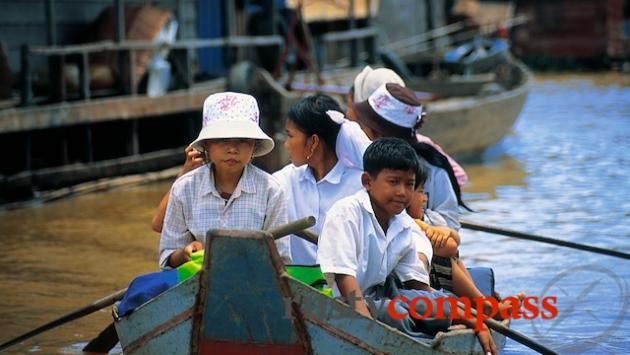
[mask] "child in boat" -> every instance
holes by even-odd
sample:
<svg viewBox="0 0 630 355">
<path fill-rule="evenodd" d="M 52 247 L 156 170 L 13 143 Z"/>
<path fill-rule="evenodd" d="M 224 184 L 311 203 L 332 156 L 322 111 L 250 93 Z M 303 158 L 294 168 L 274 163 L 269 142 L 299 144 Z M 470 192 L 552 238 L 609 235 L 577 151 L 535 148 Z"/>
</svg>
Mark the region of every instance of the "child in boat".
<svg viewBox="0 0 630 355">
<path fill-rule="evenodd" d="M 364 189 L 337 202 L 328 212 L 318 244 L 317 260 L 335 294 L 349 299 L 349 304 L 362 315 L 379 320 L 412 336 L 433 335 L 439 331 L 445 331 L 451 325 L 450 312 L 456 312 L 461 317 L 460 321 L 469 326 L 474 326 L 474 320 L 468 319 L 457 310 L 451 309 L 448 301 L 443 302 L 444 313 L 438 317 L 438 298 L 447 296 L 440 291 L 432 289 L 429 285 L 429 264 L 433 253 L 431 245 L 411 217 L 404 212 L 410 203 L 416 186 L 422 184 L 428 175 L 416 158 L 415 152 L 405 141 L 395 138 L 382 138 L 374 141 L 366 150 L 363 160 L 364 171 L 362 177 Z M 393 319 L 387 310 L 392 298 L 403 296 L 410 300 L 423 297 L 433 304 L 429 309 L 425 302 L 416 302 L 413 311 L 426 316 L 421 320 L 408 317 Z M 477 335 L 485 353 L 496 354 L 496 347 L 486 327 Z M 409 313 L 409 303 L 394 303 L 397 310 Z M 397 278 L 404 285 L 402 289 L 393 290 L 391 278 Z"/>
<path fill-rule="evenodd" d="M 397 84 L 383 84 L 365 101 L 354 103 L 353 108 L 356 121 L 343 121 L 338 137 L 336 149 L 339 159 L 348 165 L 361 168 L 363 153 L 372 140 L 379 137 L 395 137 L 403 139 L 412 145 L 416 151 L 417 157 L 428 170 L 428 178 L 425 184 L 425 191 L 429 194 L 428 208 L 441 214 L 451 228 L 459 229 L 459 205 L 464 206 L 459 193 L 459 186 L 445 157 L 433 150 L 429 151 L 426 144 L 418 142 L 415 131 L 422 122 L 423 110 L 422 104 L 416 97 L 414 92 Z"/>
<path fill-rule="evenodd" d="M 205 100 L 203 108 L 203 126 L 198 138 L 190 145 L 196 150 L 202 153 L 206 161 L 205 167 L 194 169 L 183 175 L 173 184 L 169 199 L 162 230 L 159 251 L 159 264 L 162 269 L 174 268 L 189 260 L 191 253 L 202 248 L 207 230 L 214 228 L 223 229 L 266 230 L 287 222 L 286 201 L 283 190 L 276 180 L 265 172 L 251 164 L 252 157 L 265 155 L 273 149 L 275 142 L 259 128 L 259 109 L 256 101 L 252 96 L 238 93 L 225 92 L 211 95 Z M 290 263 L 290 246 L 286 238 L 276 241 L 279 253 L 285 262 Z"/>
<path fill-rule="evenodd" d="M 136 307 L 172 287 L 180 281 L 182 272 L 190 273 L 184 264 L 193 258 L 199 258 L 198 250 L 202 250 L 206 232 L 211 228 L 265 230 L 287 223 L 286 199 L 283 190 L 274 178 L 251 164 L 252 157 L 265 155 L 273 149 L 275 143 L 259 127 L 259 111 L 257 102 L 252 96 L 236 93 L 226 92 L 210 95 L 203 103 L 203 125 L 198 137 L 186 150 L 187 160 L 181 175 L 173 185 L 169 197 L 164 198 L 158 212 L 165 207 L 166 211 L 163 225 L 160 217 L 161 236 L 159 262 L 160 268 L 171 270 L 143 275 L 133 280 L 118 308 L 120 315 L 129 313 Z M 106 353 L 116 345 L 118 339 L 113 322 L 83 349 L 86 354 Z M 275 241 L 278 251 L 285 263 L 290 263 L 290 245 L 287 237 Z M 199 154 L 204 157 L 205 167 L 197 168 Z"/>
<path fill-rule="evenodd" d="M 433 288 L 446 290 L 460 297 L 465 297 L 470 300 L 484 298 L 482 292 L 478 289 L 463 262 L 459 258 L 459 251 L 460 237 L 457 231 L 448 227 L 441 215 L 425 208 L 426 204 L 426 196 L 422 185 L 418 185 L 413 199 L 417 201 L 411 203 L 407 209 L 407 213 L 411 216 L 430 241 L 433 249 L 433 257 L 431 261 L 430 278 L 430 284 Z M 522 292 L 514 296 L 504 298 L 498 305 L 498 309 L 493 310 L 493 306 L 487 299 L 484 303 L 486 307 L 482 310 L 487 314 L 495 312 L 495 319 L 503 319 L 505 315 L 512 315 L 520 312 L 520 306 L 526 295 Z"/>
<path fill-rule="evenodd" d="M 345 165 L 338 161 L 335 151 L 335 145 L 340 126 L 329 116 L 341 114 L 339 104 L 330 96 L 319 94 L 304 98 L 293 105 L 289 110 L 286 124 L 287 136 L 284 146 L 289 156 L 291 163 L 273 174 L 284 188 L 287 199 L 288 214 L 290 221 L 309 216 L 316 216 L 316 223 L 311 230 L 319 235 L 325 219 L 325 214 L 337 200 L 351 195 L 362 189 L 361 182 L 362 171 Z M 315 264 L 317 245 L 313 244 L 295 236 L 290 237 L 293 264 L 310 265 Z"/>
<path fill-rule="evenodd" d="M 357 103 L 367 100 L 371 94 L 383 84 L 392 83 L 405 87 L 406 86 L 403 80 L 397 73 L 390 69 L 386 68 L 381 68 L 373 69 L 369 66 L 365 66 L 361 72 L 355 78 L 353 84 L 347 97 L 347 117 L 352 120 L 357 120 L 353 108 L 355 102 Z M 451 170 L 459 186 L 463 187 L 466 183 L 468 179 L 467 175 L 463 168 L 438 145 L 427 136 L 417 133 L 415 135 L 418 142 L 426 146 L 425 153 L 425 159 L 429 158 L 427 154 L 435 155 L 439 154 L 447 158 L 448 164 L 439 165 L 446 170 Z"/>
</svg>

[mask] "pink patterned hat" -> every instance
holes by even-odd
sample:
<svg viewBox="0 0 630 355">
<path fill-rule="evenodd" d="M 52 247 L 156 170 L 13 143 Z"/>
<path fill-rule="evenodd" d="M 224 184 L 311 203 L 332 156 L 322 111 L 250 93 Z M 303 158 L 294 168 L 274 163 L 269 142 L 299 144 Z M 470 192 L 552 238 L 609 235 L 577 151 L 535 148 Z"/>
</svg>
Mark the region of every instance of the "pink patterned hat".
<svg viewBox="0 0 630 355">
<path fill-rule="evenodd" d="M 390 83 L 386 83 L 381 85 L 371 94 L 367 100 L 359 102 L 355 102 L 353 106 L 357 119 L 367 126 L 385 136 L 390 136 L 397 137 L 411 141 L 415 141 L 415 130 L 420 124 L 423 114 L 423 108 L 421 103 L 413 91 L 398 84 Z"/>
<path fill-rule="evenodd" d="M 203 151 L 203 141 L 209 139 L 242 138 L 256 139 L 256 146 L 254 150 L 253 157 L 260 156 L 270 153 L 274 146 L 274 141 L 262 131 L 259 125 L 259 110 L 256 99 L 249 95 L 239 93 L 227 92 L 209 95 L 206 99 L 203 106 L 203 115 L 202 128 L 197 139 L 190 144 L 199 151 Z"/>
</svg>

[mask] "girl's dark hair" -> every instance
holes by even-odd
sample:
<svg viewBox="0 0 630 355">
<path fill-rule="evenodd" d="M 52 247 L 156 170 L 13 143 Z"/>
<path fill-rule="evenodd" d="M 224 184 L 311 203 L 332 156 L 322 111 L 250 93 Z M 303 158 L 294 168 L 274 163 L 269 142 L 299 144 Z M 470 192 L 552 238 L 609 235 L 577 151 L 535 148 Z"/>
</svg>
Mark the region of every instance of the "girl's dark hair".
<svg viewBox="0 0 630 355">
<path fill-rule="evenodd" d="M 374 140 L 368 147 L 364 153 L 363 160 L 364 171 L 374 177 L 378 175 L 384 169 L 411 171 L 415 172 L 415 187 L 425 183 L 428 175 L 426 169 L 418 160 L 416 154 L 410 145 L 405 141 L 399 138 L 387 137 Z"/>
<path fill-rule="evenodd" d="M 335 151 L 337 136 L 340 129 L 340 125 L 333 121 L 325 112 L 331 110 L 342 112 L 340 105 L 330 96 L 322 94 L 317 94 L 305 98 L 292 105 L 288 113 L 288 118 L 304 133 L 309 136 L 314 134 L 318 135 L 331 150 Z"/>
<path fill-rule="evenodd" d="M 458 204 L 467 210 L 472 212 L 474 211 L 464 203 L 461 198 L 461 190 L 452 167 L 448 159 L 435 148 L 427 143 L 417 142 L 413 142 L 411 145 L 419 157 L 422 157 L 425 161 L 434 166 L 444 169 L 447 173 L 452 187 L 455 193 Z"/>
</svg>

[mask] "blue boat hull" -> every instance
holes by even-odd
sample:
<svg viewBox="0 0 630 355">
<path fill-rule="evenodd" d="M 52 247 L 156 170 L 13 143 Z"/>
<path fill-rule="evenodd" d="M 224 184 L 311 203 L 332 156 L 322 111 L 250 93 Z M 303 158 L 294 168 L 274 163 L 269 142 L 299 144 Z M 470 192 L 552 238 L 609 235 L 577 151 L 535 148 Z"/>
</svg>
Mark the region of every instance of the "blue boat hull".
<svg viewBox="0 0 630 355">
<path fill-rule="evenodd" d="M 415 339 L 377 321 L 361 316 L 342 302 L 323 295 L 313 288 L 293 279 L 286 273 L 271 236 L 264 232 L 253 232 L 210 231 L 207 239 L 206 258 L 201 272 L 141 306 L 125 317 L 116 317 L 115 325 L 125 354 L 329 354 L 333 353 L 356 354 L 377 354 L 394 353 L 417 354 L 482 354 L 472 330 L 461 330 L 440 334 L 432 339 Z M 494 334 L 498 346 L 502 347 L 506 339 L 499 334 Z"/>
</svg>

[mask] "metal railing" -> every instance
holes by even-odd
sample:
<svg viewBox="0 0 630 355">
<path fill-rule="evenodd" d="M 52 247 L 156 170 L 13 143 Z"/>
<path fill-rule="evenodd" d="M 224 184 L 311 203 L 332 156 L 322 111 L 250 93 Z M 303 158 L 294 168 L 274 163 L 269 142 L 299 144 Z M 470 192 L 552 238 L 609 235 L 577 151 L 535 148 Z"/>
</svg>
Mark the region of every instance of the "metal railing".
<svg viewBox="0 0 630 355">
<path fill-rule="evenodd" d="M 116 52 L 120 63 L 127 66 L 126 70 L 118 67 L 119 94 L 137 94 L 138 85 L 135 70 L 136 55 L 140 51 L 152 50 L 156 51 L 166 49 L 181 52 L 184 58 L 183 75 L 183 88 L 191 88 L 194 82 L 193 63 L 193 50 L 221 47 L 225 49 L 264 46 L 279 46 L 286 45 L 284 37 L 277 35 L 267 36 L 232 36 L 223 38 L 180 40 L 170 43 L 165 43 L 146 41 L 106 41 L 74 45 L 60 46 L 35 46 L 23 45 L 21 51 L 21 106 L 27 106 L 33 104 L 33 87 L 32 72 L 30 63 L 33 56 L 47 56 L 51 61 L 50 70 L 56 74 L 50 78 L 51 101 L 56 102 L 64 101 L 68 98 L 67 85 L 63 73 L 67 57 L 79 57 L 78 66 L 78 85 L 79 99 L 89 100 L 94 96 L 90 87 L 90 54 L 106 52 Z M 326 33 L 317 38 L 317 42 L 326 45 L 330 43 L 349 41 L 367 40 L 371 58 L 375 49 L 375 38 L 377 34 L 374 28 L 368 27 L 352 30 Z"/>
</svg>

